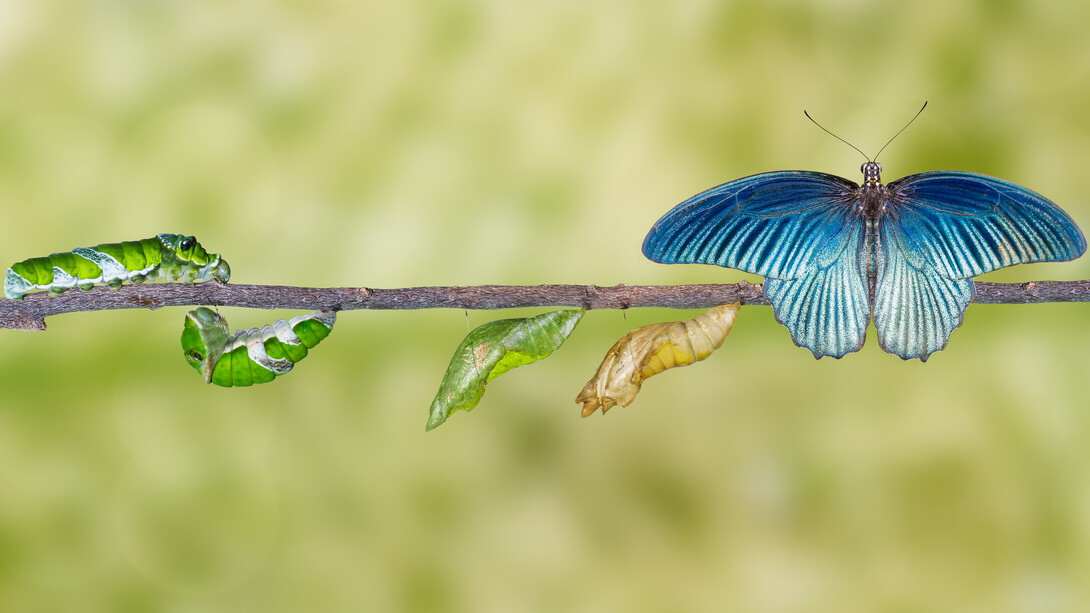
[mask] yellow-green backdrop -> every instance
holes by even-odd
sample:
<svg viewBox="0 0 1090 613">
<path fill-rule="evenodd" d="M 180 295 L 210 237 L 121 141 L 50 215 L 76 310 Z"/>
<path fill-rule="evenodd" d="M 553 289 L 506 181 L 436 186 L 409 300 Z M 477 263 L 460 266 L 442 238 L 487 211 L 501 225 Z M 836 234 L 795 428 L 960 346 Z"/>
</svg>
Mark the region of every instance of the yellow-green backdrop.
<svg viewBox="0 0 1090 613">
<path fill-rule="evenodd" d="M 0 332 L 0 611 L 429 611 L 1058 612 L 1090 609 L 1090 330 L 1086 305 L 971 306 L 948 348 L 921 365 L 882 353 L 873 337 L 857 355 L 819 361 L 795 346 L 767 307 L 745 307 L 726 346 L 705 363 L 652 379 L 633 405 L 581 421 L 573 399 L 612 342 L 632 326 L 694 314 L 664 310 L 592 311 L 554 357 L 495 380 L 478 408 L 425 435 L 426 411 L 449 358 L 468 326 L 463 311 L 345 312 L 331 337 L 291 374 L 273 384 L 247 389 L 209 389 L 183 362 L 178 343 L 184 308 L 55 316 L 44 333 Z M 805 121 L 803 109 L 871 155 L 928 99 L 928 110 L 882 154 L 886 180 L 928 169 L 962 169 L 1000 176 L 1042 192 L 1090 228 L 1086 164 L 1090 156 L 1090 4 L 1070 2 L 681 1 L 668 3 L 459 1 L 305 2 L 122 0 L 47 2 L 0 1 L 0 256 L 11 260 L 163 232 L 189 232 L 229 260 L 237 283 L 388 287 L 463 284 L 734 282 L 746 275 L 710 267 L 655 265 L 639 253 L 643 235 L 661 213 L 698 190 L 757 171 L 810 168 L 858 179 L 859 155 Z M 1090 278 L 1086 260 L 1007 269 L 989 280 Z M 292 313 L 222 309 L 235 328 L 261 324 Z M 532 311 L 468 313 L 468 325 Z"/>
</svg>

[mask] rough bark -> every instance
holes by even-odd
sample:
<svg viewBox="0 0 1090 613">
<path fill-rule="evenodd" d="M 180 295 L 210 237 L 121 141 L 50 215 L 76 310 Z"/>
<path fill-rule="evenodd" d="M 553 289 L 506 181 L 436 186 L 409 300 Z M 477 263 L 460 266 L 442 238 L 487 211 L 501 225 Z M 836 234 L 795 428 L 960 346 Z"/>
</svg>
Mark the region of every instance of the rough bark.
<svg viewBox="0 0 1090 613">
<path fill-rule="evenodd" d="M 548 285 L 526 286 L 493 285 L 454 287 L 443 286 L 385 289 L 371 288 L 319 288 L 208 283 L 194 285 L 176 284 L 128 285 L 116 291 L 100 286 L 86 292 L 74 289 L 54 298 L 43 292 L 29 294 L 21 301 L 0 298 L 0 328 L 45 330 L 45 317 L 64 313 L 119 309 L 209 305 L 272 309 L 413 309 L 446 308 L 481 310 L 527 307 L 580 307 L 588 309 L 622 309 L 644 307 L 691 309 L 736 302 L 746 305 L 767 305 L 759 284 L 748 283 L 663 286 L 642 286 Z M 1075 281 L 1035 281 L 1017 284 L 995 283 L 977 283 L 976 303 L 1019 304 L 1049 302 L 1090 302 L 1090 280 Z"/>
</svg>

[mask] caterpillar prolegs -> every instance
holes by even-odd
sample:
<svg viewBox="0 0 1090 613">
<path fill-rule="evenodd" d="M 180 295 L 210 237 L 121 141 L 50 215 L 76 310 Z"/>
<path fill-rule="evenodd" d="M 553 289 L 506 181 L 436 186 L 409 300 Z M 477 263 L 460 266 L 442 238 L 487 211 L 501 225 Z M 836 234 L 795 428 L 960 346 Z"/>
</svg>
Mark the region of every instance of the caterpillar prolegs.
<svg viewBox="0 0 1090 613">
<path fill-rule="evenodd" d="M 154 237 L 140 240 L 105 244 L 29 259 L 13 264 L 6 272 L 4 288 L 6 297 L 19 300 L 28 292 L 46 290 L 54 297 L 74 286 L 86 291 L 99 282 L 117 290 L 124 282 L 137 283 L 162 279 L 192 283 L 214 279 L 226 283 L 230 277 L 230 266 L 217 254 L 210 254 L 191 236 L 172 234 L 160 234 Z"/>
<path fill-rule="evenodd" d="M 206 382 L 225 387 L 242 386 L 268 382 L 292 369 L 295 363 L 306 357 L 309 349 L 315 346 L 329 334 L 336 319 L 335 311 L 316 311 L 295 317 L 288 321 L 281 319 L 270 325 L 230 333 L 227 322 L 220 314 L 206 307 L 200 307 L 187 313 L 181 338 L 181 342 L 186 361 L 203 376 Z"/>
</svg>

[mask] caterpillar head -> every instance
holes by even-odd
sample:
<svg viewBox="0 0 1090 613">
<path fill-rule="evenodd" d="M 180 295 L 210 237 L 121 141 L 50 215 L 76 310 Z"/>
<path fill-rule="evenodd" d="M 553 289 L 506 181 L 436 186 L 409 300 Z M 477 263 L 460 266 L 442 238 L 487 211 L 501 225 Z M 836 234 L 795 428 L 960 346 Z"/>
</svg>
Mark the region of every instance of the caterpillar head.
<svg viewBox="0 0 1090 613">
<path fill-rule="evenodd" d="M 214 279 L 226 283 L 230 278 L 230 268 L 226 261 L 221 258 L 219 254 L 210 254 L 196 241 L 195 237 L 178 234 L 159 234 L 158 237 L 162 243 L 164 260 L 171 259 L 183 269 L 191 270 L 186 280 L 189 281 Z"/>
<path fill-rule="evenodd" d="M 214 370 L 222 355 L 230 336 L 228 324 L 224 318 L 214 311 L 205 307 L 200 307 L 186 314 L 181 340 L 184 356 L 187 362 L 200 373 L 207 383 L 211 383 Z"/>
</svg>

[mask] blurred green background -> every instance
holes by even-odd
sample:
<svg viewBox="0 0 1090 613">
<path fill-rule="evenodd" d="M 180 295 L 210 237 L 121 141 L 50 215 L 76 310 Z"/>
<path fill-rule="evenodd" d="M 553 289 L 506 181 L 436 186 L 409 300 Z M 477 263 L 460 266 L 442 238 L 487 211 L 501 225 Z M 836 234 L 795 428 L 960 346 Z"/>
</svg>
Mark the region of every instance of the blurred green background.
<svg viewBox="0 0 1090 613">
<path fill-rule="evenodd" d="M 495 380 L 478 408 L 425 435 L 427 407 L 468 322 L 460 310 L 343 313 L 332 336 L 287 378 L 251 389 L 208 389 L 184 363 L 178 343 L 184 308 L 54 316 L 46 333 L 0 331 L 0 611 L 466 611 L 1041 612 L 1090 610 L 1090 332 L 1085 305 L 971 306 L 948 348 L 923 365 L 883 354 L 872 336 L 861 353 L 819 361 L 795 346 L 767 307 L 745 307 L 725 348 L 697 367 L 669 372 L 650 381 L 632 406 L 582 420 L 573 400 L 613 341 L 631 327 L 695 314 L 667 310 L 593 311 L 553 358 Z M 734 282 L 746 275 L 711 267 L 655 265 L 639 253 L 643 235 L 663 212 L 697 191 L 749 173 L 808 168 L 858 179 L 859 155 L 805 121 L 803 110 L 871 155 L 929 99 L 928 111 L 882 155 L 886 180 L 934 168 L 969 170 L 999 176 L 1043 192 L 1090 229 L 1085 163 L 1090 155 L 1090 4 L 1016 2 L 505 2 L 490 1 L 304 2 L 128 0 L 40 3 L 0 1 L 0 252 L 9 262 L 92 244 L 175 232 L 194 233 L 210 251 L 225 253 L 238 283 L 390 287 L 457 284 Z M 1090 278 L 1090 260 L 1076 263 L 1024 266 L 989 275 L 990 281 Z M 234 328 L 266 323 L 293 313 L 222 309 Z M 468 313 L 469 325 L 534 311 Z"/>
</svg>

